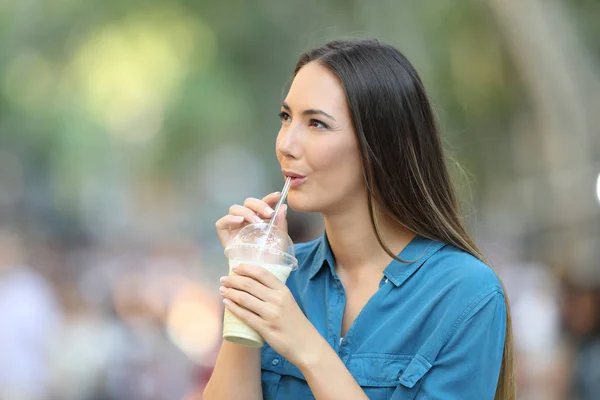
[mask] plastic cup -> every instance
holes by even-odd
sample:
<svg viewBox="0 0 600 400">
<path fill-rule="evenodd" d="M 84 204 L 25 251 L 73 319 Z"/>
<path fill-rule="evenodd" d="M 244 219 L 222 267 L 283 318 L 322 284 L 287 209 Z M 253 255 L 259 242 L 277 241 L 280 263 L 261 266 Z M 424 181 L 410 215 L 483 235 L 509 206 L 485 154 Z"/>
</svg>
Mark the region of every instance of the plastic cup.
<svg viewBox="0 0 600 400">
<path fill-rule="evenodd" d="M 280 280 L 285 283 L 290 273 L 298 267 L 298 263 L 295 257 L 294 246 L 292 241 L 286 232 L 274 226 L 267 237 L 268 223 L 258 223 L 245 226 L 228 245 L 224 251 L 229 261 L 229 275 L 236 275 L 231 268 L 240 264 L 252 264 L 266 269 L 273 273 Z M 227 341 L 249 347 L 262 347 L 265 341 L 258 332 L 248 326 L 227 309 L 225 309 L 223 324 L 223 338 Z"/>
</svg>

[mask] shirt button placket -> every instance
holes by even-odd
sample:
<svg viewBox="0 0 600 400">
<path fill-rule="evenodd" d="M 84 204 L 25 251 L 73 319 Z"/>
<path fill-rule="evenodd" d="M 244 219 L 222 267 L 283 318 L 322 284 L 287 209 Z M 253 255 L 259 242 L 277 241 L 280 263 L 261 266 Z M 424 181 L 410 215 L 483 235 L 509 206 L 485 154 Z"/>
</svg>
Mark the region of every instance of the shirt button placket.
<svg viewBox="0 0 600 400">
<path fill-rule="evenodd" d="M 343 314 L 346 302 L 344 289 L 338 277 L 334 275 L 333 278 L 333 289 L 334 293 L 333 300 L 335 304 L 332 310 L 331 316 L 333 317 L 330 322 L 334 332 L 337 330 L 337 332 L 333 334 L 335 335 L 339 334 L 339 329 L 342 324 Z M 338 341 L 338 350 L 340 357 L 343 361 L 346 358 L 345 355 L 347 352 L 344 348 L 348 342 L 341 338 Z"/>
<path fill-rule="evenodd" d="M 340 341 L 339 356 L 345 364 L 348 360 L 349 356 L 349 348 L 350 340 L 346 338 L 341 338 Z"/>
</svg>

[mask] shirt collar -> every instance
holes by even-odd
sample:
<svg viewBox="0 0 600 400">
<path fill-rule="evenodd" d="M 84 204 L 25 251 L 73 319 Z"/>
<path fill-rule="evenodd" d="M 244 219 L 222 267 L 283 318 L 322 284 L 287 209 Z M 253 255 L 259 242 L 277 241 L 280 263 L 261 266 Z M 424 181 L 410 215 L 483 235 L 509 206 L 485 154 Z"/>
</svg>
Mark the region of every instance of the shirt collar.
<svg viewBox="0 0 600 400">
<path fill-rule="evenodd" d="M 322 236 L 317 248 L 317 250 L 311 266 L 310 272 L 309 279 L 312 279 L 324 266 L 326 260 L 332 274 L 335 275 L 334 270 L 335 263 L 333 254 L 328 241 L 326 231 Z"/>
<path fill-rule="evenodd" d="M 396 286 L 399 286 L 409 277 L 429 258 L 446 244 L 417 235 L 411 241 L 401 252 L 397 257 L 406 262 L 400 262 L 393 259 L 383 272 L 384 276 Z M 335 275 L 334 269 L 335 265 L 334 257 L 328 241 L 326 233 L 324 233 L 318 245 L 317 249 L 310 271 L 309 279 L 312 279 L 325 265 L 326 260 L 332 275 Z"/>
<path fill-rule="evenodd" d="M 390 281 L 396 286 L 400 286 L 409 277 L 435 253 L 445 246 L 445 244 L 436 240 L 428 239 L 417 234 L 406 247 L 396 256 L 405 262 L 401 262 L 393 259 L 383 272 L 386 277 Z"/>
</svg>

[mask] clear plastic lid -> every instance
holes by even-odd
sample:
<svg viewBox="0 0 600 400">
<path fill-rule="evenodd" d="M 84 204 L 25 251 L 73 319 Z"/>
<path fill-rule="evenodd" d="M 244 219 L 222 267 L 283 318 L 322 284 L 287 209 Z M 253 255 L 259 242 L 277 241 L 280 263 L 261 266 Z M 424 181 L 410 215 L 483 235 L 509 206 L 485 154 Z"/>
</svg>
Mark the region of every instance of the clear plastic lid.
<svg viewBox="0 0 600 400">
<path fill-rule="evenodd" d="M 283 258 L 287 264 L 291 265 L 294 269 L 297 268 L 297 261 L 295 257 L 295 251 L 293 242 L 287 233 L 281 229 L 273 226 L 267 237 L 268 229 L 268 223 L 257 223 L 248 225 L 240 230 L 236 236 L 228 245 L 225 250 L 226 257 L 229 257 L 229 253 L 234 249 L 238 249 L 243 248 L 259 250 L 273 254 Z"/>
</svg>

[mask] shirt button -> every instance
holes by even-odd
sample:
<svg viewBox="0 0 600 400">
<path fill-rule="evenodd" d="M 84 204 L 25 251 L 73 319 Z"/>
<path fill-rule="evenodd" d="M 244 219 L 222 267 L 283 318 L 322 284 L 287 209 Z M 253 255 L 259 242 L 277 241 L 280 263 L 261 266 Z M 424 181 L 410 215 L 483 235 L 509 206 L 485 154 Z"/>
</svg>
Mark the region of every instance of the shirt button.
<svg viewBox="0 0 600 400">
<path fill-rule="evenodd" d="M 347 344 L 347 340 L 344 338 L 342 338 L 341 343 L 342 346 L 346 346 Z"/>
<path fill-rule="evenodd" d="M 279 359 L 276 358 L 272 360 L 272 365 L 275 366 L 279 364 Z"/>
</svg>

